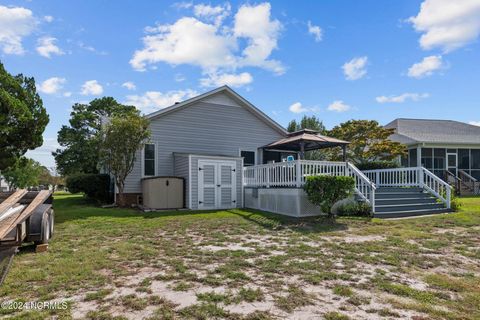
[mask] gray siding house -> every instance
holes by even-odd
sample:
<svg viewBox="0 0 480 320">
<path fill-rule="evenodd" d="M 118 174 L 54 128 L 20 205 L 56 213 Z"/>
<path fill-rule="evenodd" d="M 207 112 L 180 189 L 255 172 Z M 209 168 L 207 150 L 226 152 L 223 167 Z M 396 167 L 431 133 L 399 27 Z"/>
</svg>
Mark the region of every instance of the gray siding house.
<svg viewBox="0 0 480 320">
<path fill-rule="evenodd" d="M 403 167 L 417 167 L 422 166 L 431 171 L 446 181 L 450 178 L 459 182 L 472 183 L 480 179 L 480 127 L 456 121 L 449 120 L 407 119 L 400 118 L 389 123 L 385 127 L 395 129 L 395 134 L 391 136 L 391 140 L 405 144 L 408 149 L 408 156 L 402 160 Z"/>
<path fill-rule="evenodd" d="M 243 207 L 243 180 L 242 172 L 243 166 L 260 164 L 270 158 L 283 155 L 281 153 L 263 152 L 261 147 L 285 137 L 287 133 L 285 129 L 270 118 L 227 86 L 219 88 L 148 115 L 152 135 L 148 144 L 138 152 L 133 170 L 126 180 L 125 191 L 128 203 L 137 203 L 142 193 L 142 179 L 155 176 L 175 176 L 184 178 L 185 190 L 185 207 L 192 209 L 207 209 L 237 207 Z"/>
</svg>

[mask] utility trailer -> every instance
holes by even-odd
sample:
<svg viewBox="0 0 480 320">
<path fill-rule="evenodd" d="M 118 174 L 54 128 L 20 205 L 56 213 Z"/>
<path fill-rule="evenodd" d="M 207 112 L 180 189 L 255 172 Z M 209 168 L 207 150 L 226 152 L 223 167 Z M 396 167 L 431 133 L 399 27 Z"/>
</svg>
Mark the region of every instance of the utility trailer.
<svg viewBox="0 0 480 320">
<path fill-rule="evenodd" d="M 38 245 L 46 245 L 52 236 L 54 229 L 54 212 L 52 208 L 52 192 L 48 190 L 36 191 L 29 191 L 22 189 L 12 192 L 0 193 L 0 285 L 2 284 L 7 274 L 13 258 L 19 247 L 24 242 L 32 242 Z"/>
</svg>

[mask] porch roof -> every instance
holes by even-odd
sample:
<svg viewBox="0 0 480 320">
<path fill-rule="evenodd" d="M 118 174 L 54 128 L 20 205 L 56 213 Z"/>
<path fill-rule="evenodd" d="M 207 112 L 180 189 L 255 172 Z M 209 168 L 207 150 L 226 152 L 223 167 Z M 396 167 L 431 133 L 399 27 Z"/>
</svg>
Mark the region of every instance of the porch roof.
<svg viewBox="0 0 480 320">
<path fill-rule="evenodd" d="M 264 149 L 271 149 L 293 151 L 308 151 L 339 146 L 346 147 L 350 142 L 326 136 L 318 134 L 318 132 L 311 130 L 307 129 L 303 129 L 298 131 L 288 134 L 288 136 L 277 141 L 271 143 L 262 147 Z"/>
</svg>

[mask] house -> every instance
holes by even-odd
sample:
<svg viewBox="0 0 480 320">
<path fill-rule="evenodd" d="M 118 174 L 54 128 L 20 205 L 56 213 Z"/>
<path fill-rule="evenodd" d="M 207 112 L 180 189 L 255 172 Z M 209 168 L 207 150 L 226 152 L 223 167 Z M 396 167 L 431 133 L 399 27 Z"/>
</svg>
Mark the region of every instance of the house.
<svg viewBox="0 0 480 320">
<path fill-rule="evenodd" d="M 9 190 L 9 186 L 7 182 L 5 180 L 3 176 L 0 176 L 0 192 L 8 192 Z"/>
<path fill-rule="evenodd" d="M 422 166 L 431 171 L 446 181 L 453 183 L 457 182 L 460 188 L 471 188 L 473 193 L 473 187 L 480 178 L 480 127 L 456 121 L 448 120 L 410 119 L 399 118 L 389 123 L 384 127 L 394 129 L 395 133 L 389 139 L 405 144 L 408 149 L 408 156 L 401 160 L 404 167 L 417 167 Z"/>
<path fill-rule="evenodd" d="M 285 151 L 263 151 L 261 147 L 287 136 L 287 131 L 264 113 L 227 86 L 223 86 L 185 101 L 147 115 L 150 121 L 151 139 L 137 155 L 134 168 L 126 180 L 125 191 L 127 202 L 136 204 L 142 193 L 142 179 L 157 176 L 170 176 L 183 177 L 185 186 L 185 207 L 191 209 L 207 209 L 237 207 L 243 206 L 242 170 L 244 166 L 260 164 L 270 161 L 280 161 L 290 155 L 296 156 L 296 153 Z"/>
<path fill-rule="evenodd" d="M 298 217 L 322 214 L 320 209 L 309 202 L 303 187 L 308 176 L 323 175 L 350 176 L 354 178 L 356 199 L 369 203 L 381 216 L 398 216 L 442 212 L 450 208 L 450 186 L 424 168 L 393 169 L 393 171 L 372 171 L 363 173 L 345 159 L 348 142 L 324 136 L 310 130 L 302 130 L 290 133 L 260 110 L 226 85 L 198 96 L 152 113 L 146 116 L 150 120 L 151 138 L 137 154 L 133 170 L 126 179 L 124 191 L 127 204 L 143 204 L 147 208 L 187 208 L 192 210 L 223 209 L 245 207 L 273 212 Z M 345 161 L 337 162 L 304 160 L 305 151 L 341 146 Z M 400 191 L 407 192 L 399 197 L 396 191 L 390 195 L 391 187 L 402 187 Z"/>
</svg>

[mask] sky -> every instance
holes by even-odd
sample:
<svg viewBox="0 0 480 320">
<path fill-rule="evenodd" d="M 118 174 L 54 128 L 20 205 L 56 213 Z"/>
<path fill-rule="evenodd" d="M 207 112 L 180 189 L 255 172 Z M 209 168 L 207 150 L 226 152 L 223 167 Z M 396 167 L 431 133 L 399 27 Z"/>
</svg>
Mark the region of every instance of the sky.
<svg viewBox="0 0 480 320">
<path fill-rule="evenodd" d="M 282 125 L 306 115 L 316 115 L 329 128 L 351 119 L 373 119 L 385 124 L 398 117 L 413 118 L 450 119 L 480 125 L 480 0 L 375 1 L 371 0 L 289 1 L 256 2 L 248 1 L 175 2 L 161 1 L 4 1 L 0 2 L 0 60 L 10 73 L 33 76 L 51 120 L 44 133 L 44 145 L 26 154 L 50 168 L 55 166 L 51 152 L 59 147 L 55 137 L 61 126 L 68 123 L 71 106 L 75 103 L 85 103 L 102 96 L 113 96 L 118 102 L 136 105 L 145 114 L 226 84 Z"/>
</svg>

